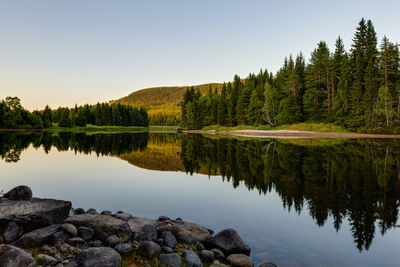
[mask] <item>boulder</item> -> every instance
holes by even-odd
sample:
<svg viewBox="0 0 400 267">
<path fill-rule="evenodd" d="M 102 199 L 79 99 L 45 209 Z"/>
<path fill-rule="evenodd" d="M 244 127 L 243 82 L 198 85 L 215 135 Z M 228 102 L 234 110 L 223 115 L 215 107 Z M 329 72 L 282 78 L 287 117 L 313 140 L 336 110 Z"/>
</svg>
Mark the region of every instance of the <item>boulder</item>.
<svg viewBox="0 0 400 267">
<path fill-rule="evenodd" d="M 277 265 L 271 262 L 264 262 L 262 263 L 261 263 L 257 266 L 260 267 L 277 267 Z"/>
<path fill-rule="evenodd" d="M 112 215 L 112 212 L 107 210 L 106 211 L 102 211 L 101 214 L 106 215 Z"/>
<path fill-rule="evenodd" d="M 3 233 L 3 242 L 6 243 L 11 243 L 16 240 L 21 236 L 23 232 L 23 228 L 19 226 L 19 225 L 12 221 L 10 222 L 9 222 Z"/>
<path fill-rule="evenodd" d="M 252 260 L 247 255 L 241 254 L 231 254 L 231 255 L 227 257 L 227 262 L 233 267 L 254 267 L 254 264 Z"/>
<path fill-rule="evenodd" d="M 87 241 L 92 239 L 94 235 L 94 230 L 90 228 L 83 226 L 79 226 L 77 230 L 77 235 Z"/>
<path fill-rule="evenodd" d="M 229 267 L 226 265 L 221 263 L 217 260 L 216 260 L 213 262 L 214 263 L 209 266 L 211 267 Z"/>
<path fill-rule="evenodd" d="M 32 198 L 32 193 L 31 189 L 27 186 L 23 185 L 21 185 L 12 189 L 2 196 L 5 198 L 11 200 L 19 201 L 24 200 L 31 200 Z"/>
<path fill-rule="evenodd" d="M 212 251 L 206 250 L 201 250 L 200 255 L 201 258 L 206 262 L 212 262 L 214 259 L 214 253 Z"/>
<path fill-rule="evenodd" d="M 61 244 L 66 242 L 70 237 L 70 235 L 64 231 L 62 230 L 59 231 L 53 234 L 51 238 L 51 242 L 54 244 Z"/>
<path fill-rule="evenodd" d="M 81 214 L 85 214 L 85 213 L 84 209 L 80 208 L 78 208 L 74 210 L 74 214 L 77 215 Z"/>
<path fill-rule="evenodd" d="M 201 261 L 197 254 L 195 252 L 188 250 L 186 251 L 184 251 L 183 256 L 185 260 L 186 264 L 187 267 L 201 267 L 203 266 Z"/>
<path fill-rule="evenodd" d="M 163 215 L 159 217 L 158 220 L 159 221 L 163 221 L 170 220 L 170 218 L 166 216 Z"/>
<path fill-rule="evenodd" d="M 65 231 L 73 236 L 77 236 L 78 232 L 76 227 L 72 224 L 69 223 L 65 223 L 61 225 L 61 228 Z"/>
<path fill-rule="evenodd" d="M 139 232 L 134 233 L 133 238 L 138 241 L 156 241 L 157 239 L 157 231 L 155 225 L 151 224 L 147 224 L 142 226 Z"/>
<path fill-rule="evenodd" d="M 141 256 L 146 258 L 150 260 L 157 256 L 161 251 L 161 247 L 156 243 L 151 241 L 144 241 L 146 242 L 142 243 L 138 249 L 138 254 Z"/>
<path fill-rule="evenodd" d="M 75 237 L 68 239 L 67 242 L 72 245 L 77 245 L 85 243 L 85 240 L 80 237 Z"/>
<path fill-rule="evenodd" d="M 88 242 L 88 245 L 91 247 L 102 247 L 103 245 L 101 241 L 99 240 L 92 240 Z"/>
<path fill-rule="evenodd" d="M 11 245 L 8 245 L 0 244 L 0 266 L 3 267 L 22 267 L 20 266 L 29 267 L 33 267 L 35 263 L 34 258 L 27 252 L 21 249 Z"/>
<path fill-rule="evenodd" d="M 215 248 L 211 249 L 211 252 L 213 252 L 215 260 L 216 259 L 221 260 L 225 260 L 225 256 L 223 252 L 219 249 L 218 248 Z"/>
<path fill-rule="evenodd" d="M 78 266 L 83 267 L 91 267 L 95 266 L 108 267 L 119 267 L 122 262 L 121 256 L 113 249 L 108 247 L 100 247 L 96 248 L 89 248 L 82 251 L 76 255 L 72 260 L 77 263 Z"/>
<path fill-rule="evenodd" d="M 51 256 L 44 254 L 39 254 L 37 257 L 38 260 L 41 265 L 46 266 L 52 266 L 58 263 L 58 260 L 55 258 Z"/>
<path fill-rule="evenodd" d="M 3 227 L 12 221 L 24 228 L 24 231 L 29 231 L 54 224 L 62 223 L 68 216 L 71 206 L 71 202 L 51 199 L 35 199 L 23 201 L 15 201 L 4 198 L 0 198 L 0 228 Z"/>
<path fill-rule="evenodd" d="M 127 213 L 118 213 L 112 216 L 114 216 L 114 217 L 122 220 L 127 221 L 132 218 L 134 217 L 131 214 Z"/>
<path fill-rule="evenodd" d="M 131 252 L 132 250 L 132 245 L 129 243 L 120 243 L 122 244 L 117 244 L 114 248 L 118 253 L 123 254 L 127 254 Z"/>
<path fill-rule="evenodd" d="M 228 255 L 236 253 L 241 254 L 249 255 L 250 253 L 250 247 L 246 244 L 243 241 L 237 232 L 233 229 L 225 229 L 220 232 L 213 237 L 211 241 L 212 245 L 217 248 L 221 249 L 224 253 Z"/>
<path fill-rule="evenodd" d="M 52 235 L 59 231 L 62 227 L 58 224 L 53 225 L 49 226 L 43 228 L 37 229 L 23 235 L 17 240 L 13 243 L 15 245 L 19 247 L 25 248 L 29 248 L 36 247 L 42 245 L 46 243 L 51 239 Z"/>
<path fill-rule="evenodd" d="M 178 220 L 168 220 L 162 221 L 157 222 L 157 230 L 159 234 L 163 232 L 168 231 L 175 235 L 177 239 L 186 243 L 201 242 L 206 242 L 211 239 L 211 235 L 208 229 L 195 223 Z"/>
<path fill-rule="evenodd" d="M 153 220 L 145 218 L 135 217 L 129 219 L 128 222 L 130 229 L 132 233 L 138 233 L 142 228 L 145 225 L 151 224 L 156 226 L 157 222 Z"/>
<path fill-rule="evenodd" d="M 91 208 L 87 210 L 86 213 L 89 214 L 98 214 L 97 210 L 93 208 Z"/>
<path fill-rule="evenodd" d="M 167 231 L 166 231 L 161 234 L 161 238 L 163 239 L 163 243 L 167 246 L 173 248 L 175 248 L 177 244 L 177 241 L 175 237 L 171 232 Z"/>
<path fill-rule="evenodd" d="M 115 246 L 119 243 L 120 243 L 120 239 L 115 235 L 112 235 L 108 237 L 105 240 L 105 244 L 110 247 L 114 247 Z"/>
<path fill-rule="evenodd" d="M 94 230 L 94 238 L 100 240 L 105 240 L 109 235 L 114 235 L 118 236 L 121 240 L 123 242 L 130 240 L 130 235 L 131 233 L 130 228 L 128 223 L 122 220 L 113 217 L 108 215 L 96 214 L 82 214 L 78 215 L 75 215 L 65 220 L 66 223 L 70 223 L 76 226 L 83 226 L 88 227 Z"/>
<path fill-rule="evenodd" d="M 168 253 L 172 253 L 175 251 L 173 249 L 167 246 L 162 246 L 161 249 L 162 247 L 162 251 L 168 254 Z"/>
<path fill-rule="evenodd" d="M 163 266 L 172 267 L 182 267 L 182 261 L 180 256 L 176 253 L 172 253 L 170 254 L 161 254 L 159 257 L 159 263 L 163 265 Z"/>
</svg>

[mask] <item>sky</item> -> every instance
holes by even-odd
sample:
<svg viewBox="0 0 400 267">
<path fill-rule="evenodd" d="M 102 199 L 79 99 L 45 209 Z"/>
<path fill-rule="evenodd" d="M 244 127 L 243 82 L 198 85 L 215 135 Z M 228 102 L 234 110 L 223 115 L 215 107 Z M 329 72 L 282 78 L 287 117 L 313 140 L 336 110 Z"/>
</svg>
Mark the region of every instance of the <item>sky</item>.
<svg viewBox="0 0 400 267">
<path fill-rule="evenodd" d="M 0 0 L 0 97 L 17 96 L 21 98 L 23 106 L 31 110 L 43 108 L 47 104 L 51 107 L 91 104 L 117 99 L 139 89 L 158 86 L 178 86 L 230 81 L 236 73 L 244 78 L 251 72 L 257 73 L 261 68 L 276 72 L 282 64 L 285 57 L 302 51 L 307 59 L 320 40 L 326 41 L 332 50 L 338 34 L 344 39 L 346 49 L 350 48 L 356 26 L 362 17 L 373 20 L 380 41 L 385 34 L 392 42 L 400 42 L 400 0 L 350 0 L 322 1 L 318 0 L 288 1 L 224 0 L 196 1 L 192 0 L 128 1 L 75 0 L 63 1 Z"/>
</svg>

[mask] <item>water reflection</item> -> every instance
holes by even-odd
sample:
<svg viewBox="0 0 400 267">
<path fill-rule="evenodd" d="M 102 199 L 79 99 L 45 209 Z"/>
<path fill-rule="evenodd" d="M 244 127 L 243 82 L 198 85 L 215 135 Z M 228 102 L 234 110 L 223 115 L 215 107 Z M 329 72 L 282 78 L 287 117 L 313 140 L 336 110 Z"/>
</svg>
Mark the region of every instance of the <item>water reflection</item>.
<svg viewBox="0 0 400 267">
<path fill-rule="evenodd" d="M 206 138 L 199 135 L 151 134 L 146 133 L 136 134 L 95 134 L 87 135 L 83 133 L 20 133 L 4 134 L 0 135 L 0 157 L 7 162 L 17 162 L 21 156 L 21 152 L 31 145 L 36 148 L 41 148 L 47 153 L 54 148 L 60 151 L 72 150 L 78 153 L 116 156 L 142 168 L 166 171 L 184 171 L 191 174 L 198 173 L 221 176 L 235 187 L 243 182 L 249 190 L 256 190 L 261 194 L 266 194 L 273 190 L 279 194 L 284 208 L 299 213 L 307 211 L 320 227 L 324 226 L 329 217 L 333 218 L 333 225 L 338 232 L 344 220 L 349 221 L 354 241 L 358 250 L 368 250 L 376 233 L 383 235 L 390 229 L 396 226 L 400 201 L 400 145 L 399 141 L 377 140 L 298 140 L 293 141 L 218 139 Z"/>
</svg>

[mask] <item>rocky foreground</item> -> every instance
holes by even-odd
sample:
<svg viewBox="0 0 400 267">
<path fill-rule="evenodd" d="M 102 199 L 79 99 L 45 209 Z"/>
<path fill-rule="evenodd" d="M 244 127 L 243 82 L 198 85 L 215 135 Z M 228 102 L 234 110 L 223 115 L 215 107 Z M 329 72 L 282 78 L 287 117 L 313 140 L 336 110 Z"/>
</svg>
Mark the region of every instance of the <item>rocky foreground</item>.
<svg viewBox="0 0 400 267">
<path fill-rule="evenodd" d="M 157 220 L 135 217 L 130 214 L 120 211 L 115 214 L 109 211 L 98 212 L 94 209 L 84 210 L 80 208 L 74 210 L 71 206 L 71 202 L 61 200 L 32 198 L 32 192 L 28 186 L 18 186 L 10 191 L 0 198 L 0 267 L 44 266 L 71 267 L 81 266 L 88 267 L 144 266 L 193 267 L 207 266 L 218 267 L 230 266 L 237 267 L 248 267 L 255 266 L 250 258 L 250 249 L 234 229 L 226 229 L 214 235 L 213 231 L 197 224 L 184 221 L 179 218 L 173 220 L 165 216 L 160 216 Z M 277 265 L 265 261 L 258 267 L 268 267 Z"/>
</svg>

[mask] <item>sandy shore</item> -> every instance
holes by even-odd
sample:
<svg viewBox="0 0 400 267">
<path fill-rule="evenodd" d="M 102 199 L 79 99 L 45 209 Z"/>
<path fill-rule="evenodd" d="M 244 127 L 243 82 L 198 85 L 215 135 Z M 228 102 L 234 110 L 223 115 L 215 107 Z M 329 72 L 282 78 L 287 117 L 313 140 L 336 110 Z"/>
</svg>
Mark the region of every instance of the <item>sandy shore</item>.
<svg viewBox="0 0 400 267">
<path fill-rule="evenodd" d="M 372 134 L 350 133 L 321 132 L 304 131 L 290 130 L 242 130 L 222 131 L 208 130 L 210 131 L 196 130 L 182 130 L 181 132 L 191 133 L 214 134 L 228 135 L 248 137 L 269 138 L 291 139 L 308 138 L 361 138 L 394 139 L 399 139 L 400 135 L 390 134 Z"/>
</svg>

